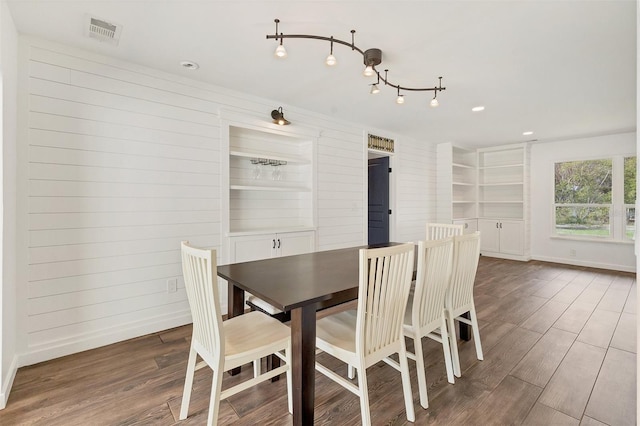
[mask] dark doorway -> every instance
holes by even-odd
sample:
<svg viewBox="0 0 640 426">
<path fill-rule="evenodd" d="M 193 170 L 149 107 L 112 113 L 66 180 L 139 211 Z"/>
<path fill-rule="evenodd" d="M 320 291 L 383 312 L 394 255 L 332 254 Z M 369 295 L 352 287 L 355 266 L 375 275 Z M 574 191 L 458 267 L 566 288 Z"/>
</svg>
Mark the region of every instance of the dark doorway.
<svg viewBox="0 0 640 426">
<path fill-rule="evenodd" d="M 387 156 L 368 160 L 368 244 L 374 244 L 389 243 L 389 159 Z"/>
</svg>

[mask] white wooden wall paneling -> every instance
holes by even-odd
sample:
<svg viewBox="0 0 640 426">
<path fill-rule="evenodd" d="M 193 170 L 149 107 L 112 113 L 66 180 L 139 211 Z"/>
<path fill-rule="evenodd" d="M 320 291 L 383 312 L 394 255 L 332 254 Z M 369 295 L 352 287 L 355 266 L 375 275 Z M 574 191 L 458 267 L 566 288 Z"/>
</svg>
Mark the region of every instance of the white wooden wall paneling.
<svg viewBox="0 0 640 426">
<path fill-rule="evenodd" d="M 137 268 L 133 270 L 122 270 L 112 271 L 94 275 L 78 275 L 56 279 L 43 280 L 30 282 L 28 285 L 28 295 L 30 299 L 34 299 L 42 297 L 75 292 L 88 291 L 95 289 L 112 287 L 123 285 L 133 284 L 150 280 L 160 279 L 177 276 L 182 274 L 181 263 L 174 263 L 163 265 L 154 265 L 149 267 Z"/>
<path fill-rule="evenodd" d="M 218 103 L 212 99 L 215 95 L 197 88 L 84 58 L 31 46 L 29 67 L 28 232 L 29 239 L 27 324 L 28 344 L 35 351 L 66 342 L 77 344 L 121 325 L 134 325 L 152 318 L 184 317 L 188 312 L 181 277 L 178 240 L 191 236 L 205 245 L 219 245 L 220 197 Z M 166 293 L 166 278 L 178 278 L 178 292 Z"/>
<path fill-rule="evenodd" d="M 188 238 L 198 245 L 220 248 L 220 210 L 227 207 L 220 201 L 220 133 L 218 113 L 221 107 L 267 119 L 273 102 L 156 71 L 121 61 L 35 39 L 29 39 L 28 85 L 28 198 L 27 321 L 29 359 L 37 361 L 135 335 L 125 330 L 151 330 L 153 324 L 168 327 L 184 322 L 188 307 L 184 293 L 177 241 Z M 322 130 L 317 144 L 317 242 L 320 250 L 365 244 L 364 226 L 366 185 L 363 129 L 359 126 L 284 105 L 289 118 L 303 126 Z M 424 216 L 430 208 L 416 200 L 425 195 L 425 164 L 415 158 L 431 149 L 420 143 L 411 143 L 396 158 L 396 167 L 406 167 L 404 174 L 399 176 L 397 213 L 406 220 L 401 234 L 411 235 L 423 230 Z M 230 209 L 259 202 L 265 215 L 277 206 L 295 206 L 310 193 L 292 197 L 286 193 L 267 194 L 262 200 L 246 200 L 239 191 L 233 191 Z M 178 278 L 178 292 L 166 293 L 166 278 Z M 243 220 L 255 221 L 255 215 L 247 214 Z M 292 218 L 285 215 L 281 218 L 290 225 Z"/>
</svg>

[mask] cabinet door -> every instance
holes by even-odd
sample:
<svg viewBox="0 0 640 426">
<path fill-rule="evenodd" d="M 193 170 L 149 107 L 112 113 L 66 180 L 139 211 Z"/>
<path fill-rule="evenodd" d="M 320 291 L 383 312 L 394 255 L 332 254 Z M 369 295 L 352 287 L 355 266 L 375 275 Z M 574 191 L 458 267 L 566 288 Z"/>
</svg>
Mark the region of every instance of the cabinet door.
<svg viewBox="0 0 640 426">
<path fill-rule="evenodd" d="M 500 251 L 500 231 L 499 224 L 501 222 L 497 219 L 478 219 L 478 229 L 480 232 L 480 247 L 481 251 L 496 252 L 496 253 Z"/>
<path fill-rule="evenodd" d="M 276 235 L 277 246 L 279 246 L 279 256 L 287 256 L 308 253 L 315 251 L 315 231 L 306 231 L 304 232 L 280 233 Z"/>
<path fill-rule="evenodd" d="M 520 255 L 524 255 L 524 226 L 523 221 L 513 220 L 501 220 L 500 237 L 500 252 L 505 254 Z"/>
<path fill-rule="evenodd" d="M 231 237 L 230 242 L 231 253 L 230 254 L 230 262 L 244 262 L 274 257 L 275 253 L 273 246 L 276 245 L 276 238 L 275 234 L 261 234 L 259 235 L 254 235 Z"/>
</svg>

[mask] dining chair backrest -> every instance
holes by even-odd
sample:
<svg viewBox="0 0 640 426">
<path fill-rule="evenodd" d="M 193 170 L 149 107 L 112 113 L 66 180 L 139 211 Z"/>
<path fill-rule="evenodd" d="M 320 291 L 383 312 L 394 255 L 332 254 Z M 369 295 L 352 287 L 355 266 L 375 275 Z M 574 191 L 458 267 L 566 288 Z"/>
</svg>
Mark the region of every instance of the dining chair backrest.
<svg viewBox="0 0 640 426">
<path fill-rule="evenodd" d="M 434 223 L 427 223 L 426 228 L 426 240 L 437 240 L 455 236 L 459 235 L 463 235 L 464 227 L 463 225 L 454 224 Z"/>
<path fill-rule="evenodd" d="M 456 309 L 465 307 L 473 303 L 473 290 L 480 253 L 480 232 L 454 237 L 453 265 L 450 282 L 447 292 L 446 301 L 446 308 L 454 312 L 451 313 L 457 316 Z"/>
<path fill-rule="evenodd" d="M 359 292 L 356 329 L 356 348 L 363 358 L 378 358 L 388 351 L 397 352 L 397 344 L 403 338 L 402 330 L 404 317 L 413 274 L 414 256 L 414 244 L 409 243 L 389 247 L 370 249 L 361 249 L 359 253 Z"/>
<path fill-rule="evenodd" d="M 225 353 L 224 340 L 222 333 L 222 316 L 220 311 L 219 294 L 217 283 L 217 263 L 215 250 L 204 250 L 190 246 L 187 242 L 183 241 L 181 245 L 183 273 L 186 291 L 192 315 L 193 327 L 193 337 L 199 353 L 211 365 L 217 365 L 221 355 Z"/>
<path fill-rule="evenodd" d="M 451 274 L 453 251 L 453 236 L 445 239 L 418 242 L 416 283 L 413 297 L 412 316 L 412 325 L 418 330 L 435 323 L 438 327 L 443 317 L 445 296 Z"/>
</svg>

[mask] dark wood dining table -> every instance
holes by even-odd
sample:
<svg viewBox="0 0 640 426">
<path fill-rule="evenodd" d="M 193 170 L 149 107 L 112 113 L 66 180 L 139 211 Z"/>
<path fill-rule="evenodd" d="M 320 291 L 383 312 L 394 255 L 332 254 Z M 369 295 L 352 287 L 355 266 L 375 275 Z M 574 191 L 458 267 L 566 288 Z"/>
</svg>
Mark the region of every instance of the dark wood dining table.
<svg viewBox="0 0 640 426">
<path fill-rule="evenodd" d="M 244 294 L 246 290 L 284 312 L 291 312 L 293 403 L 293 425 L 312 425 L 314 421 L 316 327 L 316 311 L 357 299 L 359 278 L 358 254 L 360 248 L 371 248 L 399 244 L 391 243 L 383 245 L 355 247 L 231 264 L 218 266 L 217 274 L 228 282 L 228 296 L 229 318 L 245 312 Z"/>
</svg>

